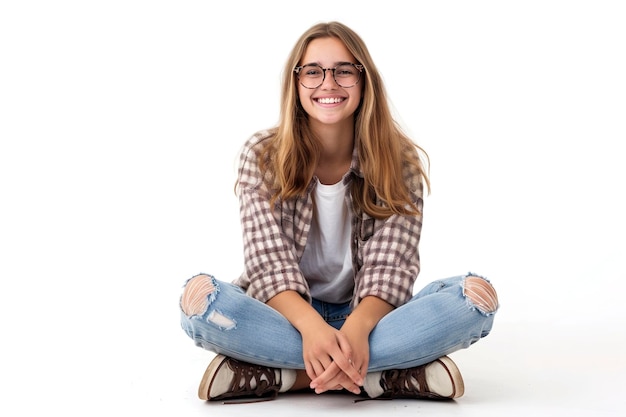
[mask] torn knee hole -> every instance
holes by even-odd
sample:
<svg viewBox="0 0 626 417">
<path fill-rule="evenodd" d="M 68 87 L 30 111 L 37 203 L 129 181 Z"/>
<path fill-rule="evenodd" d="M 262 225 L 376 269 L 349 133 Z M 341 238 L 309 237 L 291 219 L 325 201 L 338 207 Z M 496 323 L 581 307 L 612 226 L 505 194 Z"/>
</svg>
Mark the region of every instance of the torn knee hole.
<svg viewBox="0 0 626 417">
<path fill-rule="evenodd" d="M 464 293 L 476 306 L 479 310 L 486 312 L 493 312 L 497 310 L 498 306 L 498 300 L 496 292 L 492 285 L 488 281 L 483 278 L 475 276 L 470 276 L 466 278 L 464 286 Z"/>
<path fill-rule="evenodd" d="M 186 315 L 190 316 L 203 314 L 206 310 L 208 305 L 208 295 L 212 293 L 216 290 L 212 277 L 204 274 L 200 274 L 190 279 L 185 286 L 181 299 L 181 308 Z"/>
</svg>

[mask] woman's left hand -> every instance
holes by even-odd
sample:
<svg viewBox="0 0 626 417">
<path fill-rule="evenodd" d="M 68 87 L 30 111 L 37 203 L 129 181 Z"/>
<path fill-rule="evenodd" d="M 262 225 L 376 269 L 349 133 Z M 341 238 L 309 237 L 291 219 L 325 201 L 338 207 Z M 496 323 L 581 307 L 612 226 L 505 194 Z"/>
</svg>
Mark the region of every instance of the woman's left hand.
<svg viewBox="0 0 626 417">
<path fill-rule="evenodd" d="M 336 362 L 332 362 L 324 371 L 321 375 L 311 381 L 310 387 L 318 394 L 330 390 L 338 390 L 345 389 L 356 394 L 360 393 L 360 387 L 355 384 L 354 380 L 347 372 L 353 375 L 356 371 L 363 379 L 367 373 L 369 359 L 369 343 L 368 341 L 369 333 L 364 333 L 359 329 L 344 325 L 341 331 L 348 339 L 352 348 L 352 355 L 349 359 L 350 368 L 346 370 L 342 370 Z"/>
<path fill-rule="evenodd" d="M 368 296 L 363 298 L 354 311 L 350 314 L 341 328 L 340 332 L 346 336 L 352 349 L 352 353 L 349 359 L 349 368 L 343 369 L 334 361 L 322 373 L 312 380 L 310 386 L 317 394 L 330 390 L 346 389 L 354 393 L 361 389 L 354 384 L 355 371 L 362 381 L 367 374 L 369 363 L 369 335 L 380 319 L 393 310 L 393 306 L 375 296 Z"/>
</svg>

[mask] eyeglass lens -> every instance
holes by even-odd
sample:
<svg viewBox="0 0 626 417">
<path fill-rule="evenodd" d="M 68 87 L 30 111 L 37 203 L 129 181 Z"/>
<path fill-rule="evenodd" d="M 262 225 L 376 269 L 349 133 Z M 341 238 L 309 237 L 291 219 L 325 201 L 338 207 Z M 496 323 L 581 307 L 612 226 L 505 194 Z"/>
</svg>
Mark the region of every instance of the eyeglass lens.
<svg viewBox="0 0 626 417">
<path fill-rule="evenodd" d="M 302 67 L 298 74 L 299 79 L 302 85 L 307 88 L 316 88 L 323 84 L 326 71 L 321 66 L 310 64 Z M 341 87 L 346 88 L 354 86 L 359 80 L 360 76 L 360 72 L 353 64 L 342 64 L 333 69 L 326 69 L 332 71 L 336 83 Z"/>
</svg>

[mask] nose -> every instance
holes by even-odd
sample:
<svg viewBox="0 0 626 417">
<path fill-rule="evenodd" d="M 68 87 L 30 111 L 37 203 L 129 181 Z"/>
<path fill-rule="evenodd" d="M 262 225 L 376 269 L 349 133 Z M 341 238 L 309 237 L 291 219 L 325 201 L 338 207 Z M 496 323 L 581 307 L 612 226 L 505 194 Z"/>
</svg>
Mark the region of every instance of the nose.
<svg viewBox="0 0 626 417">
<path fill-rule="evenodd" d="M 334 77 L 334 69 L 330 68 L 325 68 L 327 69 L 323 69 L 325 74 L 323 82 L 321 86 L 322 89 L 333 89 L 337 87 L 338 85 L 335 80 Z"/>
</svg>

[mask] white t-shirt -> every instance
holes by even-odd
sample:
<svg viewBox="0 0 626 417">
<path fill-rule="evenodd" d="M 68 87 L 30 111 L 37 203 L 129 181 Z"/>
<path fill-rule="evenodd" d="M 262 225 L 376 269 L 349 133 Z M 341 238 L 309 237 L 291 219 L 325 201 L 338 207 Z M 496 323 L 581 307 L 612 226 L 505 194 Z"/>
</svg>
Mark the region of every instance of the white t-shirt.
<svg viewBox="0 0 626 417">
<path fill-rule="evenodd" d="M 314 214 L 306 246 L 300 264 L 301 269 L 309 285 L 312 297 L 324 301 L 332 303 L 341 303 L 348 302 L 352 297 L 354 283 L 350 243 L 352 226 L 351 211 L 346 203 L 345 195 L 347 186 L 343 181 L 332 185 L 325 185 L 318 182 L 313 194 Z"/>
</svg>

